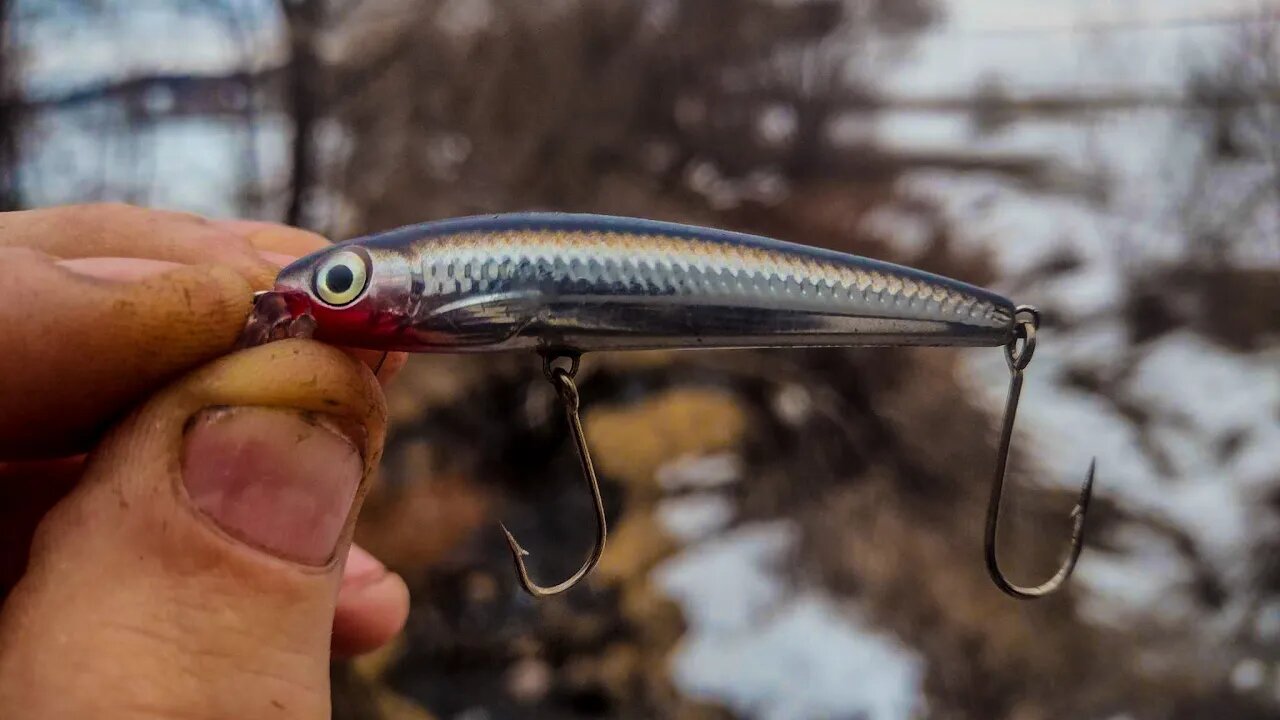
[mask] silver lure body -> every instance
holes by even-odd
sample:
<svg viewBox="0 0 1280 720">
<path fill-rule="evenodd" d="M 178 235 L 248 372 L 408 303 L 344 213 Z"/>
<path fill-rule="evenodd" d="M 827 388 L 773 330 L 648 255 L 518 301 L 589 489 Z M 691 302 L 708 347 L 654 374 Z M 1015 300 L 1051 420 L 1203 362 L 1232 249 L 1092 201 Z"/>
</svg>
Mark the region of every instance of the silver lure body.
<svg viewBox="0 0 1280 720">
<path fill-rule="evenodd" d="M 1015 307 L 1010 300 L 981 288 L 907 267 L 753 235 L 657 221 L 582 214 L 524 213 L 463 218 L 426 223 L 347 241 L 320 254 L 351 248 L 367 258 L 371 278 L 362 296 L 345 307 L 327 307 L 310 293 L 321 336 L 347 344 L 389 350 L 449 352 L 474 352 L 528 349 L 578 351 L 631 349 L 897 345 L 1002 346 L 1013 336 Z M 277 289 L 297 292 L 310 286 L 317 261 L 306 257 L 283 271 Z"/>
</svg>

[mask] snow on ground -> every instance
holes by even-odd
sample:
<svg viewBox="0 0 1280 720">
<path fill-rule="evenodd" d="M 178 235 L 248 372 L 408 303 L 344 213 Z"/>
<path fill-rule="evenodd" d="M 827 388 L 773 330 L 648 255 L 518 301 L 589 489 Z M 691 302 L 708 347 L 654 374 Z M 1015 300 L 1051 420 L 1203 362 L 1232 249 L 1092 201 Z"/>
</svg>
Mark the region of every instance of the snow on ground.
<svg viewBox="0 0 1280 720">
<path fill-rule="evenodd" d="M 689 628 L 673 658 L 673 674 L 677 687 L 688 696 L 721 702 L 742 715 L 763 720 L 804 720 L 817 717 L 861 717 L 871 720 L 906 720 L 917 715 L 923 672 L 922 661 L 894 639 L 876 631 L 860 619 L 855 608 L 840 606 L 820 590 L 796 590 L 784 576 L 786 562 L 797 541 L 794 525 L 785 521 L 746 525 L 687 548 L 655 570 L 655 581 L 683 608 Z"/>
<path fill-rule="evenodd" d="M 856 607 L 839 603 L 818 588 L 797 588 L 785 572 L 797 542 L 797 529 L 791 521 L 755 523 L 727 530 L 736 508 L 725 489 L 741 480 L 741 462 L 735 454 L 721 453 L 673 459 L 658 470 L 657 479 L 669 496 L 657 505 L 656 516 L 664 528 L 683 548 L 653 571 L 656 584 L 681 607 L 688 628 L 672 658 L 673 682 L 685 695 L 723 704 L 744 716 L 766 720 L 804 720 L 817 717 L 857 717 L 869 720 L 904 720 L 917 716 L 924 662 L 894 638 L 881 634 L 860 618 Z"/>
<path fill-rule="evenodd" d="M 727 497 L 716 494 L 707 494 L 666 500 L 658 504 L 656 511 L 659 522 L 676 540 L 686 543 L 704 538 L 723 529 L 733 517 L 734 507 Z"/>
<path fill-rule="evenodd" d="M 694 457 L 679 457 L 661 467 L 656 478 L 659 484 L 665 491 L 676 492 L 693 489 L 710 489 L 735 483 L 741 479 L 741 461 L 737 454 L 727 452 L 708 455 L 701 455 Z"/>
</svg>

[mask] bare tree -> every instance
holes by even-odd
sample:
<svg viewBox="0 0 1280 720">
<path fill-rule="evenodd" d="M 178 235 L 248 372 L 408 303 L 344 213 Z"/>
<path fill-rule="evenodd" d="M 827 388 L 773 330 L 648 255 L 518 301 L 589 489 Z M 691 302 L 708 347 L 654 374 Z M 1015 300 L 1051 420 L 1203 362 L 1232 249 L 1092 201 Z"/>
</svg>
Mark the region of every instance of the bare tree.
<svg viewBox="0 0 1280 720">
<path fill-rule="evenodd" d="M 0 211 L 21 208 L 19 138 L 20 128 L 21 92 L 14 73 L 16 51 L 13 46 L 10 22 L 12 4 L 7 0 L 0 0 Z"/>
<path fill-rule="evenodd" d="M 1257 16 L 1241 21 L 1235 31 L 1237 41 L 1206 65 L 1195 69 L 1189 81 L 1189 93 L 1193 100 L 1190 118 L 1203 126 L 1207 147 L 1194 171 L 1194 179 L 1183 207 L 1183 221 L 1192 242 L 1191 253 L 1206 264 L 1230 263 L 1233 251 L 1275 257 L 1280 251 L 1280 165 L 1280 9 L 1260 9 Z M 1222 186 L 1233 188 L 1231 193 L 1223 193 Z M 1271 228 L 1270 232 L 1258 232 L 1263 227 Z"/>
<path fill-rule="evenodd" d="M 318 35 L 324 22 L 326 7 L 323 0 L 282 0 L 280 6 L 286 25 L 290 57 L 286 70 L 286 89 L 287 103 L 294 126 L 294 135 L 291 147 L 291 186 L 285 221 L 293 226 L 307 223 L 306 212 L 308 198 L 317 179 L 317 151 L 315 139 L 316 129 L 324 108 L 324 100 L 320 90 L 323 70 L 316 46 Z"/>
</svg>

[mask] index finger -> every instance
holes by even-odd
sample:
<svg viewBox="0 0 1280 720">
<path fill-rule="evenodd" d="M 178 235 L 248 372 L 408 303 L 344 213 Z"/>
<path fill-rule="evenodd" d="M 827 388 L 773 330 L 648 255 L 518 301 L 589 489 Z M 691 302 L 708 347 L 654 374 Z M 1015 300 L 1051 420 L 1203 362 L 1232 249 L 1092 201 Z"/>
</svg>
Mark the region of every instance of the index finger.
<svg viewBox="0 0 1280 720">
<path fill-rule="evenodd" d="M 266 287 L 273 281 L 276 268 L 262 257 L 246 240 L 195 215 L 115 204 L 97 204 L 0 213 L 0 248 L 29 248 L 63 259 L 115 257 L 156 260 L 188 265 L 217 264 L 236 270 L 250 285 Z"/>
<path fill-rule="evenodd" d="M 15 459 L 64 455 L 88 449 L 107 426 L 146 394 L 185 371 L 227 352 L 243 328 L 254 288 L 240 273 L 223 265 L 187 266 L 152 260 L 137 261 L 146 265 L 130 280 L 110 280 L 79 272 L 75 260 L 64 266 L 54 257 L 29 248 L 0 248 L 0 285 L 6 288 L 8 299 L 0 305 L 0 327 L 5 328 L 5 352 L 0 354 L 0 457 Z"/>
</svg>

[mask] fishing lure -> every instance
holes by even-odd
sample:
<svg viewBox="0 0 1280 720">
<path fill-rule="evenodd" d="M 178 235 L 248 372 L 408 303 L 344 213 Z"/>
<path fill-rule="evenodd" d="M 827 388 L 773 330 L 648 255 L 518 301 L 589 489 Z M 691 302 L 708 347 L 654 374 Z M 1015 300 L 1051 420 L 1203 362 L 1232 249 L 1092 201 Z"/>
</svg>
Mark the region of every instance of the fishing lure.
<svg viewBox="0 0 1280 720">
<path fill-rule="evenodd" d="M 247 346 L 286 336 L 311 336 L 332 344 L 385 351 L 448 352 L 537 351 L 564 407 L 594 506 L 598 536 L 585 563 L 567 580 L 546 588 L 531 580 L 523 559 L 528 553 L 503 526 L 522 587 L 537 597 L 563 592 L 584 578 L 601 558 L 607 537 L 607 522 L 596 475 L 580 421 L 576 376 L 582 352 L 633 349 L 928 345 L 1003 347 L 1011 376 L 985 527 L 985 560 L 990 577 L 1003 592 L 1018 598 L 1037 598 L 1057 590 L 1072 573 L 1082 548 L 1084 523 L 1092 492 L 1095 465 L 1091 463 L 1076 504 L 1067 556 L 1053 577 L 1034 588 L 1012 584 L 1000 569 L 995 547 L 1010 441 L 1025 370 L 1035 351 L 1039 312 L 973 285 L 903 266 L 748 234 L 648 220 L 583 214 L 529 213 L 461 218 L 414 225 L 337 244 L 292 263 L 280 272 L 273 291 L 258 294 L 241 343 Z"/>
</svg>

